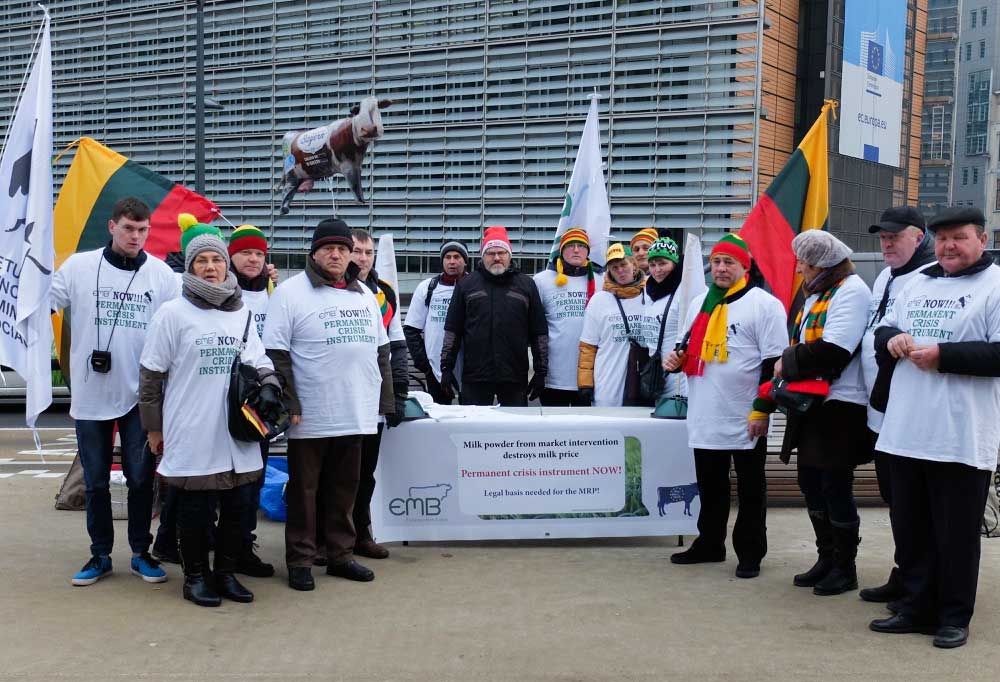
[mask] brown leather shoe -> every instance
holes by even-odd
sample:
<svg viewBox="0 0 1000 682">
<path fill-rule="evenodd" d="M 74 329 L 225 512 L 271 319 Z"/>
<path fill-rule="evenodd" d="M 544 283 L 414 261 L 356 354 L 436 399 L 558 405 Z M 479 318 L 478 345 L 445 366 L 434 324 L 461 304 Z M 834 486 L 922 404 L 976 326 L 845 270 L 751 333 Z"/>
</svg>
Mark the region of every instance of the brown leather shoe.
<svg viewBox="0 0 1000 682">
<path fill-rule="evenodd" d="M 360 556 L 375 559 L 384 559 L 389 557 L 389 551 L 384 547 L 371 540 L 365 540 L 356 544 L 354 548 L 354 554 Z"/>
</svg>

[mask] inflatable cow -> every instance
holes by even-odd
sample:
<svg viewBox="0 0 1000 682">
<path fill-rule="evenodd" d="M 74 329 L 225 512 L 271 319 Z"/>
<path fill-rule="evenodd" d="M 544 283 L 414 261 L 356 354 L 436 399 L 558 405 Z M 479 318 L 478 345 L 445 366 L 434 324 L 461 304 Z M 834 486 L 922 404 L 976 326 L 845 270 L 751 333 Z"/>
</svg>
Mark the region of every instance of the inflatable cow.
<svg viewBox="0 0 1000 682">
<path fill-rule="evenodd" d="M 383 132 L 380 110 L 388 107 L 392 104 L 391 100 L 378 100 L 374 97 L 368 97 L 352 109 L 348 117 L 314 129 L 286 133 L 283 138 L 283 180 L 286 186 L 280 210 L 281 214 L 288 214 L 292 200 L 297 192 L 311 189 L 314 181 L 340 174 L 346 178 L 355 196 L 360 203 L 365 201 L 361 183 L 361 170 L 365 153 L 370 143 L 382 136 Z"/>
</svg>

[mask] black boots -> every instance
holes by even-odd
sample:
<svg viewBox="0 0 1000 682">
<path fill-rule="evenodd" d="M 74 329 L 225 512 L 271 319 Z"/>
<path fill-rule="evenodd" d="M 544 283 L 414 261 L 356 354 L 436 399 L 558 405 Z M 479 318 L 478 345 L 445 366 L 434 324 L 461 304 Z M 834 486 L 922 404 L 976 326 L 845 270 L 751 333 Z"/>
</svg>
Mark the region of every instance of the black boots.
<svg viewBox="0 0 1000 682">
<path fill-rule="evenodd" d="M 248 603 L 253 601 L 254 595 L 237 580 L 234 574 L 237 567 L 238 557 L 243 549 L 243 539 L 241 535 L 240 528 L 237 524 L 227 527 L 220 523 L 218 532 L 214 566 L 215 570 L 215 584 L 216 590 L 220 596 L 237 602 Z"/>
<path fill-rule="evenodd" d="M 900 599 L 905 595 L 905 591 L 902 585 L 898 570 L 895 566 L 891 572 L 888 580 L 886 584 L 878 587 L 862 589 L 859 593 L 861 599 L 869 602 L 882 603 L 888 603 Z"/>
<path fill-rule="evenodd" d="M 860 541 L 859 532 L 860 520 L 849 526 L 832 526 L 834 545 L 834 565 L 827 575 L 814 586 L 813 593 L 822 596 L 835 595 L 857 589 L 858 585 L 855 561 Z"/>
<path fill-rule="evenodd" d="M 794 586 L 805 587 L 813 587 L 827 576 L 834 566 L 834 549 L 833 530 L 826 513 L 809 511 L 809 517 L 815 533 L 818 558 L 815 564 L 807 571 L 794 576 L 793 580 Z"/>
<path fill-rule="evenodd" d="M 178 532 L 181 561 L 184 573 L 183 597 L 199 606 L 216 607 L 221 604 L 221 599 L 215 588 L 215 583 L 209 570 L 207 537 L 201 528 L 191 529 L 179 528 Z"/>
</svg>

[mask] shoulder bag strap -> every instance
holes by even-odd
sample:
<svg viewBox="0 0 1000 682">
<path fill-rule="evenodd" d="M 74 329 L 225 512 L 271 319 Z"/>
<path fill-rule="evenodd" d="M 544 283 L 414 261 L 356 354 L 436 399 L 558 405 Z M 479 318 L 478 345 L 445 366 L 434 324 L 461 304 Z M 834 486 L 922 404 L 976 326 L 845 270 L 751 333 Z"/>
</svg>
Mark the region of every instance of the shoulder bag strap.
<svg viewBox="0 0 1000 682">
<path fill-rule="evenodd" d="M 612 293 L 618 306 L 625 329 L 626 336 L 634 343 L 639 343 L 632 337 L 631 332 L 623 306 L 619 297 L 613 294 Z"/>
<path fill-rule="evenodd" d="M 661 321 L 657 345 L 656 350 L 656 354 L 661 354 L 663 341 L 665 330 L 665 322 L 669 314 L 676 291 L 671 293 L 667 303 L 664 309 L 664 312 Z"/>
</svg>

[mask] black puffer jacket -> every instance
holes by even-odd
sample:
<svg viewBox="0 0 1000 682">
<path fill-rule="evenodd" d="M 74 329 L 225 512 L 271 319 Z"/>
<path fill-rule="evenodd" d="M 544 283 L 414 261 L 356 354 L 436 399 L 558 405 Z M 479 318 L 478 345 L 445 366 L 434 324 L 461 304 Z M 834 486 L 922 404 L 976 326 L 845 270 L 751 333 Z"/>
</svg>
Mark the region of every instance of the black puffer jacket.
<svg viewBox="0 0 1000 682">
<path fill-rule="evenodd" d="M 513 266 L 500 276 L 492 275 L 480 263 L 474 273 L 461 279 L 456 285 L 446 319 L 441 363 L 442 373 L 453 371 L 460 348 L 465 348 L 461 382 L 508 383 L 526 385 L 528 380 L 528 347 L 532 352 L 534 374 L 543 376 L 547 375 L 548 355 L 547 322 L 538 291 L 533 279 L 517 271 Z"/>
</svg>

